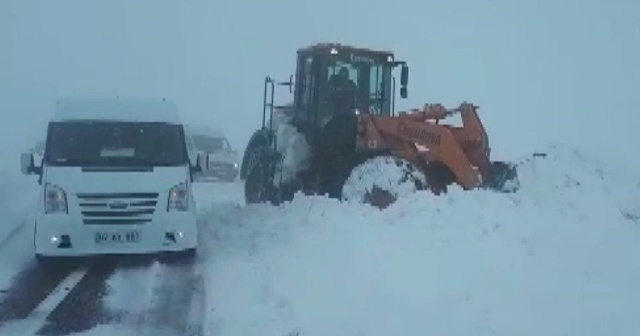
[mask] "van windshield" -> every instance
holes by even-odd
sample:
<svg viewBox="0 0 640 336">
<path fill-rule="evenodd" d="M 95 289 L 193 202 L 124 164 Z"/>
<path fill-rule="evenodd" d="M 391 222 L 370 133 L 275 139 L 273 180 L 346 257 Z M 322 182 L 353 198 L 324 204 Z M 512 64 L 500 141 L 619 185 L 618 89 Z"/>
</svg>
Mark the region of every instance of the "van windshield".
<svg viewBox="0 0 640 336">
<path fill-rule="evenodd" d="M 47 149 L 44 160 L 48 165 L 61 166 L 171 166 L 184 165 L 187 161 L 184 133 L 182 126 L 162 123 L 142 122 L 105 122 L 84 121 L 80 122 L 54 122 L 49 124 Z"/>
</svg>

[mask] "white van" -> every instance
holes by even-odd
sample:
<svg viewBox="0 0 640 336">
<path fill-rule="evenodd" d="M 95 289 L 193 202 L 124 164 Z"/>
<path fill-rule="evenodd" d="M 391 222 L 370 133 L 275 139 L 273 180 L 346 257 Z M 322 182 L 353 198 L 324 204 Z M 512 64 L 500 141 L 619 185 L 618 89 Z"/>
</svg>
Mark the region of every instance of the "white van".
<svg viewBox="0 0 640 336">
<path fill-rule="evenodd" d="M 185 140 L 185 131 L 176 106 L 173 102 L 125 98 L 101 99 L 61 99 L 57 101 L 54 114 L 48 125 L 44 154 L 40 164 L 35 164 L 32 153 L 21 154 L 21 167 L 23 174 L 38 174 L 42 197 L 35 214 L 34 241 L 36 258 L 41 261 L 44 257 L 148 253 L 168 251 L 185 251 L 190 257 L 196 252 L 198 231 L 196 206 L 192 192 L 193 175 L 201 171 L 203 158 L 198 155 L 193 165 L 190 161 Z"/>
</svg>

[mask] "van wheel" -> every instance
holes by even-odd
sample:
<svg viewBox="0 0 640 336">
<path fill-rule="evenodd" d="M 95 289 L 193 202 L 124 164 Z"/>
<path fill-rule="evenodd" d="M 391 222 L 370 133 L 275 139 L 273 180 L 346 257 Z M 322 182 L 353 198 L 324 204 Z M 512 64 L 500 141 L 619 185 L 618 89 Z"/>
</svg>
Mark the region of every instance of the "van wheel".
<svg viewBox="0 0 640 336">
<path fill-rule="evenodd" d="M 277 191 L 276 187 L 273 182 L 275 169 L 275 154 L 269 147 L 261 146 L 254 149 L 249 159 L 244 187 L 245 203 L 250 204 L 270 203 L 276 205 L 278 203 L 275 195 Z"/>
</svg>

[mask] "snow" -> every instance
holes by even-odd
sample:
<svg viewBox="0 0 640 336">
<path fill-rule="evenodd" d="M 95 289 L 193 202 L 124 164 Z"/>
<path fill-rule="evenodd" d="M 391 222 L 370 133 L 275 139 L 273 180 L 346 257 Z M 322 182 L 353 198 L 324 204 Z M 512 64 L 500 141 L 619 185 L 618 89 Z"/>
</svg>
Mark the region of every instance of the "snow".
<svg viewBox="0 0 640 336">
<path fill-rule="evenodd" d="M 274 112 L 272 126 L 275 131 L 277 141 L 276 146 L 276 150 L 283 156 L 283 160 L 279 169 L 276 173 L 274 180 L 275 184 L 291 182 L 298 173 L 308 168 L 310 163 L 311 149 L 303 134 L 299 133 L 294 126 L 290 124 L 291 117 L 283 113 Z"/>
<path fill-rule="evenodd" d="M 131 302 L 130 298 L 134 298 L 143 293 L 142 297 L 148 299 L 152 298 L 152 291 L 154 288 L 154 282 L 158 281 L 161 266 L 156 260 L 150 268 L 142 271 L 134 268 L 130 269 L 125 269 L 116 273 L 107 280 L 107 285 L 111 292 L 105 296 L 105 304 L 106 308 L 112 311 L 126 311 L 130 314 L 139 314 L 144 312 L 146 301 L 140 302 Z M 147 281 L 139 281 L 140 277 Z"/>
<path fill-rule="evenodd" d="M 619 200 L 630 200 L 629 180 L 569 149 L 553 146 L 546 158 L 525 161 L 521 166 L 521 190 L 515 194 L 452 189 L 447 195 L 437 197 L 422 191 L 403 198 L 382 212 L 369 206 L 343 203 L 322 197 L 297 196 L 292 202 L 278 207 L 255 205 L 245 207 L 228 202 L 213 203 L 207 216 L 212 224 L 207 235 L 214 243 L 207 262 L 209 313 L 207 330 L 210 335 L 285 335 L 299 331 L 301 335 L 595 335 L 635 335 L 640 328 L 640 265 L 635 260 L 640 252 L 640 226 L 624 216 Z M 640 201 L 636 185 L 632 182 L 636 201 Z"/>
<path fill-rule="evenodd" d="M 0 63 L 0 109 L 5 117 L 0 139 L 0 184 L 4 196 L 0 206 L 0 293 L 9 278 L 31 261 L 30 229 L 21 225 L 38 199 L 36 179 L 18 176 L 18 153 L 43 138 L 53 103 L 60 95 L 92 94 L 173 97 L 197 120 L 208 119 L 242 147 L 261 122 L 262 75 L 267 71 L 280 79 L 294 73 L 296 48 L 329 39 L 371 47 L 389 47 L 410 66 L 409 99 L 397 100 L 397 111 L 431 102 L 453 105 L 465 99 L 478 103 L 496 155 L 509 156 L 535 150 L 551 140 L 582 147 L 590 158 L 569 148 L 551 148 L 549 158 L 524 161 L 520 176 L 523 187 L 514 195 L 457 190 L 438 198 L 423 194 L 407 195 L 383 212 L 367 206 L 301 196 L 280 207 L 244 206 L 241 183 L 199 185 L 198 202 L 208 210 L 201 214 L 207 225 L 201 263 L 208 272 L 208 335 L 285 335 L 299 329 L 301 335 L 374 335 L 386 332 L 443 335 L 636 335 L 640 331 L 638 269 L 640 217 L 640 164 L 636 157 L 638 137 L 637 89 L 640 85 L 639 1 L 622 1 L 608 7 L 598 1 L 440 2 L 406 1 L 389 6 L 387 1 L 373 1 L 366 8 L 354 1 L 290 2 L 254 2 L 250 12 L 242 2 L 173 1 L 159 5 L 157 1 L 43 2 L 0 0 L 0 42 L 4 47 Z M 96 335 L 124 335 L 128 331 L 107 325 L 86 333 Z M 136 290 L 129 277 L 110 282 L 121 294 Z M 613 167 L 593 160 L 593 156 L 621 161 L 627 167 Z M 390 17 L 403 17 L 403 25 L 379 24 Z M 291 155 L 287 175 L 298 169 Z M 113 292 L 113 307 L 125 298 Z M 424 27 L 413 36 L 406 27 Z M 354 26 L 353 16 L 368 17 Z"/>
<path fill-rule="evenodd" d="M 425 192 L 405 193 L 398 201 L 384 210 L 353 202 L 342 202 L 324 197 L 296 195 L 293 201 L 279 206 L 244 204 L 241 182 L 196 184 L 195 189 L 203 229 L 198 266 L 206 285 L 205 334 L 219 336 L 284 335 L 493 335 L 635 335 L 640 328 L 640 263 L 635 262 L 640 252 L 640 190 L 637 177 L 570 148 L 554 145 L 546 149 L 547 157 L 522 159 L 519 169 L 521 188 L 517 193 L 507 194 L 483 190 L 465 191 L 455 187 L 439 197 Z M 121 270 L 108 279 L 109 293 L 103 298 L 106 310 L 142 313 L 150 303 L 130 299 L 154 296 L 149 293 L 163 268 L 157 264 L 145 270 Z M 26 216 L 35 199 L 37 184 L 10 171 L 0 174 L 3 190 L 19 197 L 0 208 L 14 226 Z M 5 288 L 10 276 L 31 258 L 29 245 L 17 239 L 0 258 L 0 285 Z M 131 334 L 130 326 L 103 325 L 77 335 Z M 1 235 L 10 234 L 6 224 Z M 30 238 L 26 230 L 20 237 Z"/>
<path fill-rule="evenodd" d="M 25 211 L 28 207 L 36 205 L 38 188 L 37 177 L 20 175 L 16 172 L 0 171 L 0 190 L 8 197 L 4 197 L 2 203 L 0 203 L 0 213 L 2 213 L 4 220 L 4 224 L 0 226 L 0 241 L 20 224 L 29 218 L 28 215 L 29 213 Z M 18 160 L 16 160 L 16 166 L 18 166 Z"/>
<path fill-rule="evenodd" d="M 24 230 L 25 224 L 31 219 L 29 210 L 37 205 L 38 186 L 36 178 L 19 175 L 15 172 L 0 171 L 0 188 L 5 196 L 0 204 L 0 210 L 3 220 L 0 226 L 0 251 L 4 251 L 0 254 L 0 289 L 8 286 L 17 268 L 29 261 L 31 257 L 30 252 L 31 246 L 20 241 L 14 238 Z M 3 253 L 8 250 L 11 253 Z"/>
</svg>

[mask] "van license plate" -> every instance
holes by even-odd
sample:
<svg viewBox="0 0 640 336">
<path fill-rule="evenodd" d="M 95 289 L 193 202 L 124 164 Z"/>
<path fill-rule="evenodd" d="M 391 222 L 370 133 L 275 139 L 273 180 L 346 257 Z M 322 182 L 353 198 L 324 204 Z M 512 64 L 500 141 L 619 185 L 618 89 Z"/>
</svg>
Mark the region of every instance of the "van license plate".
<svg viewBox="0 0 640 336">
<path fill-rule="evenodd" d="M 123 232 L 115 232 L 101 233 L 99 232 L 95 234 L 95 244 L 116 243 L 137 243 L 140 241 L 141 235 L 139 231 L 127 231 Z"/>
</svg>

